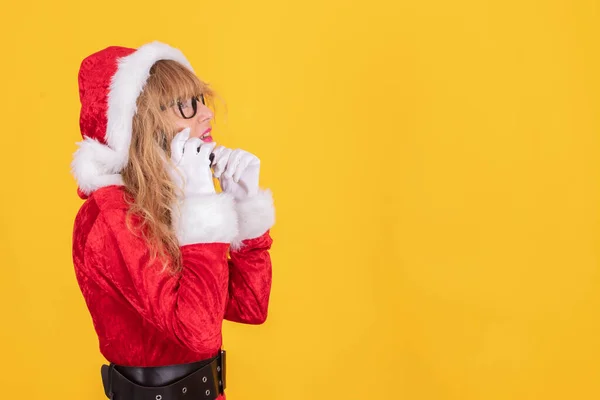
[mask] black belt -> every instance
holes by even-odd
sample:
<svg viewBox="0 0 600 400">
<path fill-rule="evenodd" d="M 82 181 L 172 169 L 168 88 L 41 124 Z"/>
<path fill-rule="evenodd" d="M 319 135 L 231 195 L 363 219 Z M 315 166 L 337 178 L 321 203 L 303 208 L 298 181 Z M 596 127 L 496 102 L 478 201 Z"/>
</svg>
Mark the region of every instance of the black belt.
<svg viewBox="0 0 600 400">
<path fill-rule="evenodd" d="M 113 363 L 109 365 L 102 365 L 101 370 L 102 379 L 106 396 L 110 399 L 121 400 L 214 400 L 225 391 L 225 383 L 226 352 L 222 349 L 217 356 L 210 359 L 193 363 L 154 367 L 130 367 L 117 365 Z"/>
</svg>

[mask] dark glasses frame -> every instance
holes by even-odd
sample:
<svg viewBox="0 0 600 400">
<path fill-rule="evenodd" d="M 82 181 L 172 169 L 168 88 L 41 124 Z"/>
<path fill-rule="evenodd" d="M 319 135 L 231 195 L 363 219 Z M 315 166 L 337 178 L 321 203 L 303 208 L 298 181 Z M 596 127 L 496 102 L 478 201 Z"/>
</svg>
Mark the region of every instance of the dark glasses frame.
<svg viewBox="0 0 600 400">
<path fill-rule="evenodd" d="M 179 100 L 178 100 L 173 104 L 170 107 L 177 105 L 180 115 L 185 119 L 190 119 L 194 117 L 197 113 L 198 103 L 198 101 L 201 101 L 203 105 L 206 105 L 204 94 L 200 94 L 202 95 L 192 97 L 191 101 L 192 105 L 193 113 L 191 116 L 186 116 L 182 108 L 183 107 L 183 103 Z M 164 111 L 168 108 L 165 106 L 161 106 L 161 110 Z"/>
</svg>

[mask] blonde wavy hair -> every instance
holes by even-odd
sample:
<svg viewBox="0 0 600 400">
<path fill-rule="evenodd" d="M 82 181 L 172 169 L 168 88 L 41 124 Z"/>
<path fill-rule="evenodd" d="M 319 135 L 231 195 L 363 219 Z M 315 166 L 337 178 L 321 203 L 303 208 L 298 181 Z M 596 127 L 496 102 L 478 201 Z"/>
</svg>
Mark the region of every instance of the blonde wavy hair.
<svg viewBox="0 0 600 400">
<path fill-rule="evenodd" d="M 137 111 L 132 122 L 132 135 L 129 153 L 129 162 L 122 172 L 125 188 L 129 196 L 128 226 L 145 239 L 149 246 L 151 254 L 151 260 L 160 259 L 164 268 L 176 273 L 182 269 L 180 247 L 171 223 L 176 204 L 176 188 L 170 178 L 164 165 L 165 155 L 170 159 L 170 142 L 177 133 L 175 128 L 167 117 L 166 112 L 170 112 L 169 106 L 175 101 L 202 95 L 209 104 L 213 104 L 214 92 L 192 72 L 176 61 L 160 60 L 154 64 L 150 71 L 150 75 L 143 91 L 137 99 Z"/>
</svg>

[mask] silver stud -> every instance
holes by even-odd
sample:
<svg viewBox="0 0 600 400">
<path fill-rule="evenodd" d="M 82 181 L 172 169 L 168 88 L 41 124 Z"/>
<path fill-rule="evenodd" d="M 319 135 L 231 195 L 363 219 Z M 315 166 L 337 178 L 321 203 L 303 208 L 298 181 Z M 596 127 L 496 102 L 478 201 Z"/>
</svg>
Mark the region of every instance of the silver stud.
<svg viewBox="0 0 600 400">
<path fill-rule="evenodd" d="M 207 378 L 205 375 L 202 379 L 202 380 L 205 384 L 207 382 Z"/>
<path fill-rule="evenodd" d="M 217 366 L 217 371 L 220 372 L 221 371 L 221 367 L 219 366 Z"/>
<path fill-rule="evenodd" d="M 210 394 L 210 390 L 206 390 L 205 394 L 206 392 L 206 396 L 209 396 Z"/>
<path fill-rule="evenodd" d="M 182 390 L 183 393 L 185 394 L 187 391 L 187 387 L 183 387 Z"/>
<path fill-rule="evenodd" d="M 222 386 L 222 382 L 223 381 L 219 380 L 219 385 Z"/>
<path fill-rule="evenodd" d="M 160 395 L 156 395 L 156 400 L 161 400 L 162 398 L 163 397 L 159 394 Z"/>
</svg>

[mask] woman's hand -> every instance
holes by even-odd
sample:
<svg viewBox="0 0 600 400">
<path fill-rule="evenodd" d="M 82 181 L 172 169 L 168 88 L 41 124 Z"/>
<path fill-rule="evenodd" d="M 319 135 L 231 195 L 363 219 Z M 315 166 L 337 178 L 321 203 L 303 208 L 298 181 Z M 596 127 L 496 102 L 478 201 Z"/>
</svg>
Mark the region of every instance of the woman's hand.
<svg viewBox="0 0 600 400">
<path fill-rule="evenodd" d="M 232 194 L 237 201 L 255 196 L 259 191 L 260 161 L 258 157 L 246 151 L 240 149 L 234 150 L 229 149 L 222 146 L 218 146 L 213 150 L 214 158 L 213 164 L 216 179 L 217 177 L 224 191 Z"/>
<path fill-rule="evenodd" d="M 174 182 L 181 190 L 184 197 L 200 195 L 208 195 L 216 193 L 212 176 L 209 157 L 217 143 L 204 143 L 198 138 L 189 138 L 190 133 L 190 129 L 186 128 L 177 134 L 173 139 L 171 143 L 171 159 L 176 168 L 170 170 L 171 176 Z"/>
</svg>

